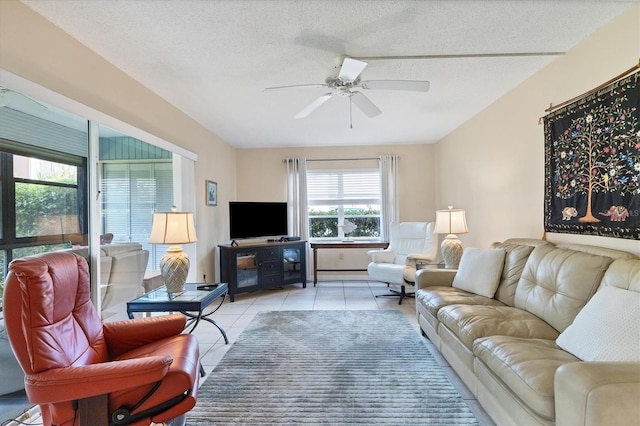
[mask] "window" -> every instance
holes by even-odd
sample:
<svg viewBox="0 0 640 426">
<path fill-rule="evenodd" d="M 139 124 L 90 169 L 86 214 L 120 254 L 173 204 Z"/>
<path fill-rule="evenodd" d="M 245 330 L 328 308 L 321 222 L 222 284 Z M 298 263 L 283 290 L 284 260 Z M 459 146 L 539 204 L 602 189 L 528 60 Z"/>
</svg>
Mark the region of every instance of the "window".
<svg viewBox="0 0 640 426">
<path fill-rule="evenodd" d="M 335 170 L 311 170 L 307 172 L 307 190 L 309 221 L 309 236 L 316 239 L 321 238 L 331 239 L 346 238 L 355 238 L 368 239 L 380 237 L 380 222 L 381 200 L 380 174 L 378 169 L 359 169 L 355 170 L 337 169 Z M 346 219 L 357 227 L 346 235 L 341 226 Z"/>
<path fill-rule="evenodd" d="M 84 158 L 41 149 L 32 154 L 20 155 L 27 147 L 7 141 L 1 141 L 0 146 L 1 181 L 0 188 L 3 198 L 1 217 L 2 233 L 0 240 L 0 256 L 2 260 L 2 269 L 0 273 L 3 280 L 8 265 L 11 260 L 34 254 L 68 248 L 75 244 L 83 244 L 87 232 L 86 219 L 87 211 L 85 189 L 86 164 Z"/>
<path fill-rule="evenodd" d="M 147 243 L 151 228 L 153 213 L 157 211 L 170 211 L 173 201 L 173 181 L 172 162 L 132 162 L 102 163 L 102 177 L 101 181 L 102 201 L 101 215 L 103 233 L 113 233 L 115 242 L 127 242 L 132 241 L 141 243 L 144 249 L 150 250 L 150 257 L 148 269 L 159 269 L 159 261 L 168 246 Z"/>
<path fill-rule="evenodd" d="M 132 242 L 140 243 L 144 249 L 149 251 L 148 270 L 158 270 L 160 257 L 166 252 L 168 245 L 149 244 L 148 240 L 154 212 L 169 211 L 174 203 L 174 192 L 173 154 L 169 151 L 129 135 L 125 135 L 101 124 L 99 148 L 101 203 L 100 213 L 101 221 L 101 234 L 113 234 L 113 243 Z"/>
</svg>

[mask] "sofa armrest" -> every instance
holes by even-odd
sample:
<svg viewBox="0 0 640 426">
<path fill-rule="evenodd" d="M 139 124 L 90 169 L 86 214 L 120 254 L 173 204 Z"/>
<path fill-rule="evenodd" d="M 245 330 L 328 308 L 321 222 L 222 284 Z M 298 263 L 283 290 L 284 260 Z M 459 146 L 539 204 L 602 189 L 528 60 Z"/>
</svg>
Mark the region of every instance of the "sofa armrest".
<svg viewBox="0 0 640 426">
<path fill-rule="evenodd" d="M 416 271 L 415 284 L 417 290 L 431 286 L 440 286 L 451 287 L 457 270 L 450 269 L 428 268 L 427 268 Z"/>
<path fill-rule="evenodd" d="M 371 250 L 366 253 L 371 256 L 372 262 L 377 263 L 394 263 L 396 258 L 396 252 L 388 250 Z"/>
<path fill-rule="evenodd" d="M 610 424 L 623 425 L 640 424 L 640 362 L 577 362 L 560 366 L 556 372 L 555 379 L 556 426 Z"/>
</svg>

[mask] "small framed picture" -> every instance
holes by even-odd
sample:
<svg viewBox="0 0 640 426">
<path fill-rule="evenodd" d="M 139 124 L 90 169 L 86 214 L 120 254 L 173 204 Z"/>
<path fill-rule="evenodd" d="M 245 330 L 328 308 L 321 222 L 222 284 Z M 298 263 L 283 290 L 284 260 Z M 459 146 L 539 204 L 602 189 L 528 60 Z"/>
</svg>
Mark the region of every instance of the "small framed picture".
<svg viewBox="0 0 640 426">
<path fill-rule="evenodd" d="M 217 183 L 212 181 L 207 180 L 206 183 L 206 195 L 207 205 L 210 206 L 217 206 Z"/>
</svg>

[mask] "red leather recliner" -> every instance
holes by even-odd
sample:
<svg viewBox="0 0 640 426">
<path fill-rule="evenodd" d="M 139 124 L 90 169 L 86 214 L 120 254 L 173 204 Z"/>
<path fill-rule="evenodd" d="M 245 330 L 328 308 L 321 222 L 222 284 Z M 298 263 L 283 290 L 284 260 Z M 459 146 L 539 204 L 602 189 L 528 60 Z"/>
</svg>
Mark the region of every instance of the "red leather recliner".
<svg viewBox="0 0 640 426">
<path fill-rule="evenodd" d="M 91 301 L 88 266 L 84 258 L 69 252 L 53 252 L 14 260 L 9 267 L 4 296 L 5 325 L 11 346 L 25 373 L 25 389 L 30 402 L 40 405 L 45 425 L 79 425 L 122 424 L 142 425 L 165 422 L 183 415 L 195 405 L 199 380 L 199 347 L 194 335 L 182 334 L 185 324 L 185 317 L 179 314 L 120 321 L 103 324 Z"/>
</svg>

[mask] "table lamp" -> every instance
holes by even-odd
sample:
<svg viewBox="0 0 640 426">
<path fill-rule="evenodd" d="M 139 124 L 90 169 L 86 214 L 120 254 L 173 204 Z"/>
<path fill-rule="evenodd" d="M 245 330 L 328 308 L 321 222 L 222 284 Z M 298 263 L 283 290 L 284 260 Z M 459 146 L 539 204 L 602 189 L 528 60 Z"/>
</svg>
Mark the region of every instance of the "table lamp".
<svg viewBox="0 0 640 426">
<path fill-rule="evenodd" d="M 448 210 L 440 210 L 436 211 L 436 223 L 434 232 L 438 234 L 447 234 L 441 245 L 442 255 L 447 269 L 454 269 L 458 267 L 463 251 L 462 243 L 455 234 L 467 233 L 468 230 L 466 222 L 464 209 L 453 209 L 453 206 L 448 206 Z"/>
<path fill-rule="evenodd" d="M 192 213 L 182 212 L 175 212 L 176 208 L 174 205 L 171 212 L 154 213 L 152 227 L 149 242 L 159 244 L 171 244 L 167 251 L 160 261 L 161 274 L 168 293 L 178 293 L 183 291 L 190 265 L 188 256 L 179 244 L 183 244 L 192 243 L 197 241 Z"/>
</svg>

